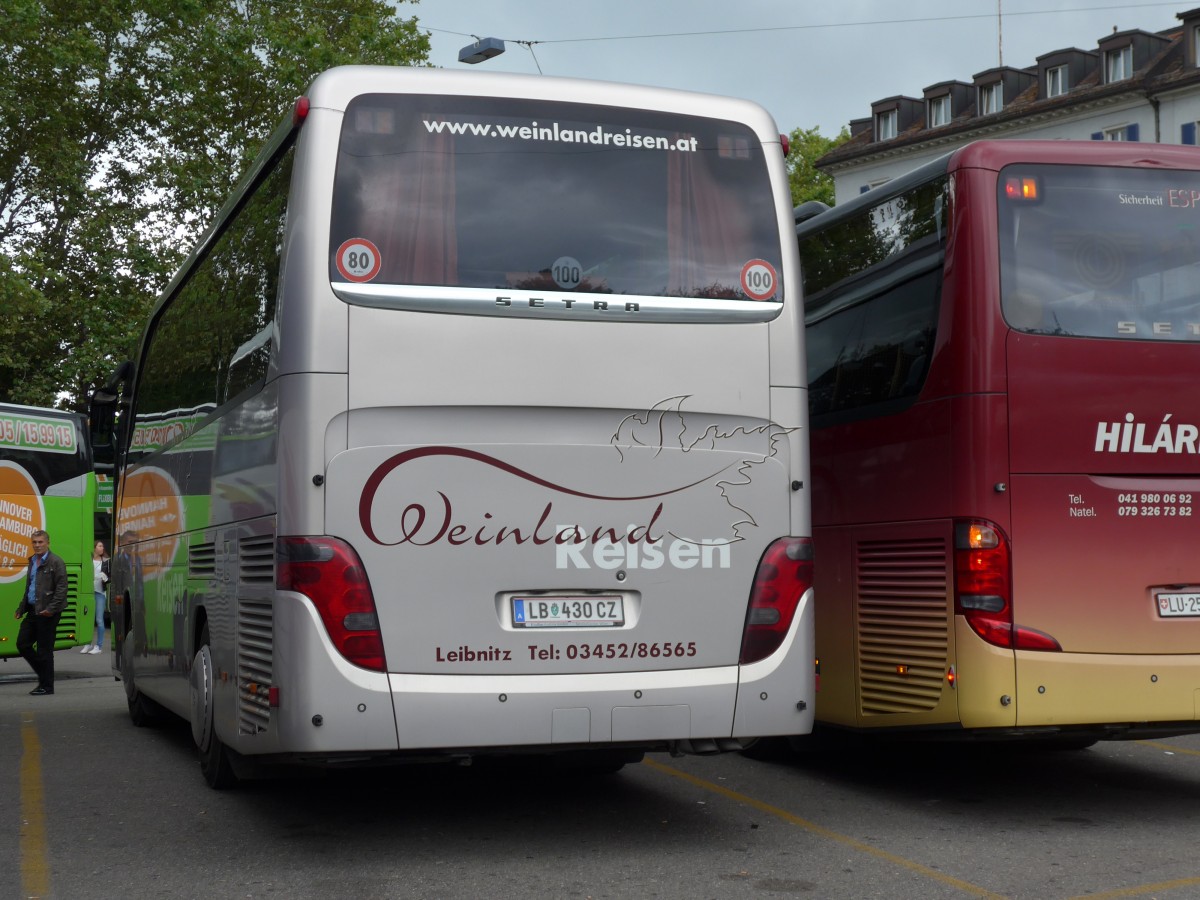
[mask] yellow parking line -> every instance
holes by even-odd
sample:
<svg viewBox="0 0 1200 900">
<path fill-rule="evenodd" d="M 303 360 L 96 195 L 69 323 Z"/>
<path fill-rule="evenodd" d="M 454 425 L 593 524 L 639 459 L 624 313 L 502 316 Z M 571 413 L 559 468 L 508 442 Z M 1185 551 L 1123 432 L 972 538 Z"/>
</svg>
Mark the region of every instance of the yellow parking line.
<svg viewBox="0 0 1200 900">
<path fill-rule="evenodd" d="M 1143 740 L 1136 742 L 1142 745 L 1153 748 L 1176 754 L 1200 756 L 1200 751 L 1148 740 Z"/>
<path fill-rule="evenodd" d="M 1173 890 L 1200 886 L 1200 878 L 1194 877 L 1137 886 L 1098 893 L 1088 894 L 1071 900 L 1082 900 L 1084 896 L 1089 900 L 1111 900 L 1155 894 Z M 1139 740 L 1138 744 L 1151 748 L 1175 754 L 1200 756 L 1200 751 L 1169 744 L 1147 740 Z"/>
<path fill-rule="evenodd" d="M 904 858 L 887 852 L 794 815 L 785 810 L 658 762 L 647 757 L 643 763 L 653 769 L 762 812 L 802 828 L 821 837 L 841 843 L 859 852 L 868 854 L 978 897 L 1002 900 L 1003 896 Z"/>
<path fill-rule="evenodd" d="M 1114 900 L 1114 898 L 1125 898 L 1138 896 L 1200 885 L 1200 878 L 1188 878 L 1139 886 L 1099 893 L 1090 893 L 1072 900 Z"/>
<path fill-rule="evenodd" d="M 20 803 L 21 825 L 19 844 L 20 848 L 22 897 L 32 898 L 49 896 L 50 880 L 40 742 L 33 715 L 27 713 L 22 717 L 21 730 L 23 752 L 20 767 Z"/>
</svg>

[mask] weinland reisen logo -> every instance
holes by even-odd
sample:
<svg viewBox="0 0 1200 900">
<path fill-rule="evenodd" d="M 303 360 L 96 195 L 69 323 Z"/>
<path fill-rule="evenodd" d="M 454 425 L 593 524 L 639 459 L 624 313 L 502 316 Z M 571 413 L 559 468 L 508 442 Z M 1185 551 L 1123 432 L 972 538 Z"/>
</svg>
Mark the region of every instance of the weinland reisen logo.
<svg viewBox="0 0 1200 900">
<path fill-rule="evenodd" d="M 452 546 L 552 545 L 555 549 L 556 568 L 658 568 L 666 564 L 679 568 L 726 568 L 730 565 L 729 542 L 696 542 L 676 538 L 668 542 L 659 524 L 665 506 L 659 498 L 688 489 L 708 479 L 663 492 L 639 496 L 615 497 L 577 491 L 549 482 L 488 455 L 457 447 L 425 447 L 397 454 L 378 467 L 366 484 L 359 505 L 360 524 L 369 539 L 383 546 L 409 545 L 423 547 L 442 544 Z M 565 495 L 595 500 L 627 502 L 658 500 L 644 522 L 620 528 L 609 525 L 554 524 L 554 501 L 547 501 L 537 518 L 523 523 L 501 524 L 490 511 L 483 513 L 482 521 L 468 522 L 456 516 L 452 502 L 445 492 L 436 490 L 439 506 L 413 502 L 405 506 L 399 518 L 399 535 L 389 539 L 378 534 L 371 519 L 375 497 L 385 477 L 401 465 L 434 456 L 450 456 L 473 460 Z"/>
<path fill-rule="evenodd" d="M 723 442 L 768 434 L 770 450 L 767 454 L 738 454 L 733 464 L 728 453 L 713 457 L 722 467 L 681 483 L 660 491 L 623 495 L 582 490 L 555 483 L 488 454 L 462 447 L 438 446 L 416 448 L 397 453 L 380 464 L 369 476 L 359 499 L 358 522 L 367 538 L 380 546 L 445 547 L 517 547 L 527 545 L 553 547 L 556 569 L 679 568 L 730 568 L 732 546 L 744 538 L 740 530 L 757 525 L 749 511 L 733 501 L 732 493 L 751 484 L 750 469 L 775 455 L 778 437 L 787 431 L 773 426 L 722 430 L 712 425 L 690 441 L 680 408 L 683 396 L 663 402 L 647 413 L 625 417 L 611 440 L 623 465 L 633 465 L 632 457 L 661 466 L 666 476 L 677 473 L 679 455 L 658 460 L 671 435 L 682 452 L 716 448 Z M 430 500 L 385 500 L 387 508 L 400 510 L 386 525 L 375 521 L 376 498 L 388 477 L 403 466 L 438 458 L 466 460 L 526 482 L 551 494 L 518 521 L 492 511 L 479 512 L 478 501 L 465 505 L 469 512 L 457 510 L 451 489 L 431 488 Z M 726 523 L 705 514 L 709 529 L 726 531 L 726 536 L 690 537 L 669 529 L 671 499 L 708 483 L 716 492 L 693 494 L 687 508 L 691 514 L 697 502 L 710 495 L 709 505 Z M 595 501 L 597 520 L 561 523 L 566 516 L 555 511 L 555 498 Z M 613 525 L 614 507 L 621 523 Z M 697 454 L 697 462 L 710 458 L 706 454 Z M 570 519 L 579 515 L 576 501 Z M 480 494 L 476 484 L 472 498 Z"/>
</svg>

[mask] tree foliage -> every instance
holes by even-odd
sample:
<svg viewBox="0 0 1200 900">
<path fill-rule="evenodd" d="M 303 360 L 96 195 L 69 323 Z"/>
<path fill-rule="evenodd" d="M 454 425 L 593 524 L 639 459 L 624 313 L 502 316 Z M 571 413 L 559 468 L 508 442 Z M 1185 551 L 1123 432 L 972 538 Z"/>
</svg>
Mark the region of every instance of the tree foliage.
<svg viewBox="0 0 1200 900">
<path fill-rule="evenodd" d="M 92 388 L 122 359 L 132 356 L 148 311 L 188 246 L 208 222 L 263 141 L 319 71 L 344 63 L 424 64 L 429 38 L 385 0 L 181 0 L 6 0 L 0 15 L 0 55 L 6 75 L 0 81 L 0 333 L 0 400 L 33 404 L 83 407 Z"/>
<path fill-rule="evenodd" d="M 790 149 L 787 159 L 787 166 L 793 207 L 814 199 L 833 207 L 835 200 L 833 179 L 817 170 L 813 164 L 822 156 L 849 140 L 850 136 L 848 129 L 844 127 L 835 138 L 827 138 L 821 135 L 817 127 L 807 129 L 797 128 L 789 134 Z"/>
</svg>

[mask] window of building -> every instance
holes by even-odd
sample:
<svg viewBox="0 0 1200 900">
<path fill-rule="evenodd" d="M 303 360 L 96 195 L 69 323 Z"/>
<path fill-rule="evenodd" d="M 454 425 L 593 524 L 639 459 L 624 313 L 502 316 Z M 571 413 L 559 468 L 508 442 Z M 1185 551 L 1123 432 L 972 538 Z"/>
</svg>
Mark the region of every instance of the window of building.
<svg viewBox="0 0 1200 900">
<path fill-rule="evenodd" d="M 888 140 L 896 137 L 898 133 L 898 110 L 889 110 L 888 111 L 877 113 L 875 126 L 876 140 Z"/>
<path fill-rule="evenodd" d="M 1067 65 L 1062 65 L 1046 69 L 1045 97 L 1049 98 L 1063 95 L 1069 90 Z"/>
<path fill-rule="evenodd" d="M 1140 139 L 1139 130 L 1139 125 L 1136 123 L 1126 125 L 1107 128 L 1102 131 L 1096 132 L 1091 134 L 1092 140 L 1117 141 L 1137 141 Z"/>
<path fill-rule="evenodd" d="M 1200 67 L 1200 25 L 1192 29 L 1193 58 L 1196 65 Z"/>
<path fill-rule="evenodd" d="M 1197 145 L 1198 126 L 1200 123 L 1194 122 L 1181 124 L 1181 144 L 1188 145 Z"/>
<path fill-rule="evenodd" d="M 1003 86 L 1001 82 L 997 82 L 979 87 L 979 105 L 981 114 L 985 115 L 1001 111 L 1003 104 Z"/>
<path fill-rule="evenodd" d="M 1132 61 L 1132 45 L 1105 52 L 1105 62 L 1106 84 L 1130 78 L 1133 74 Z"/>
<path fill-rule="evenodd" d="M 934 97 L 928 99 L 928 127 L 932 128 L 949 124 L 951 120 L 951 101 L 950 94 Z"/>
</svg>

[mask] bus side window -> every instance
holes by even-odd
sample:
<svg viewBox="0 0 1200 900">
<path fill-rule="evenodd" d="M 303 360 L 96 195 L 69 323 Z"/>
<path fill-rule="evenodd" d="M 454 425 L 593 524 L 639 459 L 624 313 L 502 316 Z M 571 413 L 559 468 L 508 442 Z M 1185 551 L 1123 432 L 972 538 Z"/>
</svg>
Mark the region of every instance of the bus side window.
<svg viewBox="0 0 1200 900">
<path fill-rule="evenodd" d="M 939 308 L 941 273 L 940 266 L 808 325 L 810 413 L 816 416 L 917 396 L 924 383 Z"/>
</svg>

